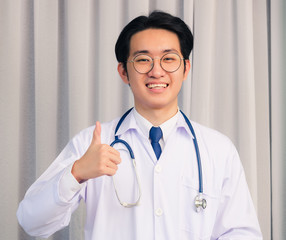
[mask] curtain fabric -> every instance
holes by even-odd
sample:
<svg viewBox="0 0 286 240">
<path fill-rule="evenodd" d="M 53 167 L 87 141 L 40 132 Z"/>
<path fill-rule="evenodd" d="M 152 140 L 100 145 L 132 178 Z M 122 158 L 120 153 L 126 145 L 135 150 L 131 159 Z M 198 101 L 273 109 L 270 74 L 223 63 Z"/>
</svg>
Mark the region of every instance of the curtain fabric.
<svg viewBox="0 0 286 240">
<path fill-rule="evenodd" d="M 272 169 L 272 199 L 273 239 L 285 239 L 286 235 L 286 231 L 285 227 L 286 223 L 285 200 L 286 198 L 285 172 L 286 168 L 286 129 L 285 125 L 286 121 L 286 110 L 285 106 L 286 100 L 286 48 L 285 44 L 286 40 L 286 2 L 282 0 L 271 1 L 269 12 L 271 17 L 270 30 L 271 28 L 270 43 L 270 53 L 271 69 L 270 73 L 271 115 L 271 149 Z"/>
<path fill-rule="evenodd" d="M 285 130 L 285 68 L 286 58 L 285 45 L 285 3 L 281 0 L 272 1 L 246 0 L 220 0 L 216 1 L 198 0 L 135 0 L 115 0 L 111 1 L 99 0 L 0 0 L 0 108 L 1 112 L 0 125 L 0 171 L 2 178 L 0 182 L 2 194 L 0 201 L 0 239 L 40 239 L 28 236 L 18 225 L 16 215 L 17 206 L 28 188 L 52 162 L 71 138 L 82 129 L 94 124 L 96 120 L 107 121 L 119 116 L 134 103 L 129 89 L 118 76 L 114 48 L 118 35 L 125 24 L 138 15 L 147 14 L 152 10 L 159 9 L 181 17 L 190 27 L 194 35 L 194 49 L 191 57 L 192 69 L 187 81 L 184 82 L 179 98 L 180 108 L 193 120 L 218 130 L 231 138 L 239 151 L 261 226 L 265 239 L 284 239 L 286 235 L 284 227 L 286 213 L 282 212 L 286 191 L 284 184 L 286 135 Z M 83 239 L 84 214 L 84 203 L 73 215 L 70 226 L 51 236 L 50 240 Z"/>
</svg>

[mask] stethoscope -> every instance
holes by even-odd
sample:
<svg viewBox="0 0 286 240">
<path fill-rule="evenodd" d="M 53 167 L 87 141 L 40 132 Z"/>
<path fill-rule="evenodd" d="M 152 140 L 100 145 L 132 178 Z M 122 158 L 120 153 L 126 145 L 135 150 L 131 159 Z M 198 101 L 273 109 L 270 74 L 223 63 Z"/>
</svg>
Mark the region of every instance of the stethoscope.
<svg viewBox="0 0 286 240">
<path fill-rule="evenodd" d="M 132 149 L 129 144 L 125 141 L 119 138 L 116 134 L 122 123 L 126 117 L 131 111 L 134 108 L 131 108 L 121 117 L 115 129 L 115 139 L 110 145 L 112 148 L 115 144 L 119 143 L 123 144 L 128 150 L 131 158 L 135 173 L 137 183 L 138 187 L 137 200 L 133 203 L 129 203 L 122 201 L 121 200 L 118 193 L 115 181 L 113 176 L 113 183 L 116 195 L 119 202 L 123 207 L 127 207 L 128 208 L 136 206 L 139 204 L 141 196 L 141 187 L 137 171 L 135 157 Z M 203 186 L 202 167 L 201 162 L 200 153 L 196 136 L 193 128 L 189 120 L 184 113 L 180 110 L 180 111 L 184 118 L 193 136 L 193 141 L 196 154 L 198 168 L 199 188 L 199 194 L 195 197 L 195 201 L 194 201 L 197 212 L 198 212 L 202 209 L 205 209 L 207 205 L 207 201 L 203 197 Z"/>
</svg>

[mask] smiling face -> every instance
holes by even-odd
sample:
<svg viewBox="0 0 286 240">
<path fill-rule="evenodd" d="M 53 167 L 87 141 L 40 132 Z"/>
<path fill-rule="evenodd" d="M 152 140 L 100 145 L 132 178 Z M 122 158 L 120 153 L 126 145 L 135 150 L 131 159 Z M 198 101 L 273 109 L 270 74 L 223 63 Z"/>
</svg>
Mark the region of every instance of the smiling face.
<svg viewBox="0 0 286 240">
<path fill-rule="evenodd" d="M 187 77 L 190 67 L 189 60 L 185 60 L 186 64 L 184 68 L 183 59 L 181 64 L 177 71 L 170 73 L 166 71 L 161 67 L 160 62 L 161 57 L 167 53 L 176 53 L 182 58 L 183 58 L 180 49 L 179 39 L 175 33 L 162 29 L 148 29 L 137 33 L 132 36 L 130 42 L 130 53 L 127 61 L 131 61 L 140 54 L 144 54 L 150 56 L 154 61 L 154 65 L 151 71 L 143 74 L 136 71 L 133 66 L 132 62 L 127 62 L 127 73 L 125 70 L 122 63 L 119 63 L 118 67 L 118 71 L 123 81 L 127 84 L 129 84 L 134 96 L 134 102 L 137 111 L 144 116 L 144 113 L 160 110 L 160 113 L 165 113 L 168 115 L 174 115 L 177 111 L 177 98 L 183 82 Z"/>
</svg>

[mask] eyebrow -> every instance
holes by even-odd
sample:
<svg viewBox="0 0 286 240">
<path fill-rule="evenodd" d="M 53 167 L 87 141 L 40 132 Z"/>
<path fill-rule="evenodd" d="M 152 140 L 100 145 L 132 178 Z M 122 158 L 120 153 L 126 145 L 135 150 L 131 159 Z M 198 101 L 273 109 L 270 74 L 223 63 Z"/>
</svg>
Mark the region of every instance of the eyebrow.
<svg viewBox="0 0 286 240">
<path fill-rule="evenodd" d="M 132 55 L 133 56 L 135 56 L 139 54 L 147 54 L 151 52 L 147 50 L 137 50 L 139 51 L 135 51 Z M 179 53 L 177 50 L 172 48 L 173 49 L 166 49 L 162 51 L 162 53 L 166 53 L 173 52 Z"/>
</svg>

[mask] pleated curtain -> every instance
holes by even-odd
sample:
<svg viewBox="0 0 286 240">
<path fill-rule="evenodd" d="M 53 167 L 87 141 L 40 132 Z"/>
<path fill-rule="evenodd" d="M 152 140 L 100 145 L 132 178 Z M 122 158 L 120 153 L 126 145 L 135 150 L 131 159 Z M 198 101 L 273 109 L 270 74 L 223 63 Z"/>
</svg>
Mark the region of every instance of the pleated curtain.
<svg viewBox="0 0 286 240">
<path fill-rule="evenodd" d="M 37 179 L 56 157 L 72 137 L 81 130 L 92 125 L 97 121 L 108 121 L 120 116 L 133 105 L 133 98 L 129 87 L 123 83 L 117 72 L 117 64 L 114 52 L 114 45 L 121 30 L 130 20 L 139 15 L 145 15 L 156 9 L 166 11 L 182 18 L 190 27 L 194 35 L 194 47 L 191 57 L 192 68 L 188 78 L 184 83 L 179 98 L 179 106 L 190 119 L 217 130 L 228 136 L 238 149 L 245 171 L 249 187 L 257 212 L 263 234 L 265 239 L 286 239 L 285 221 L 286 215 L 285 211 L 286 131 L 285 123 L 286 115 L 286 46 L 286 3 L 282 0 L 149 0 L 0 0 L 0 174 L 1 178 L 0 185 L 1 192 L 0 205 L 0 239 L 30 240 L 41 239 L 28 236 L 17 223 L 16 210 L 29 186 Z M 51 240 L 84 239 L 84 203 L 73 215 L 69 226 L 49 238 Z"/>
</svg>

